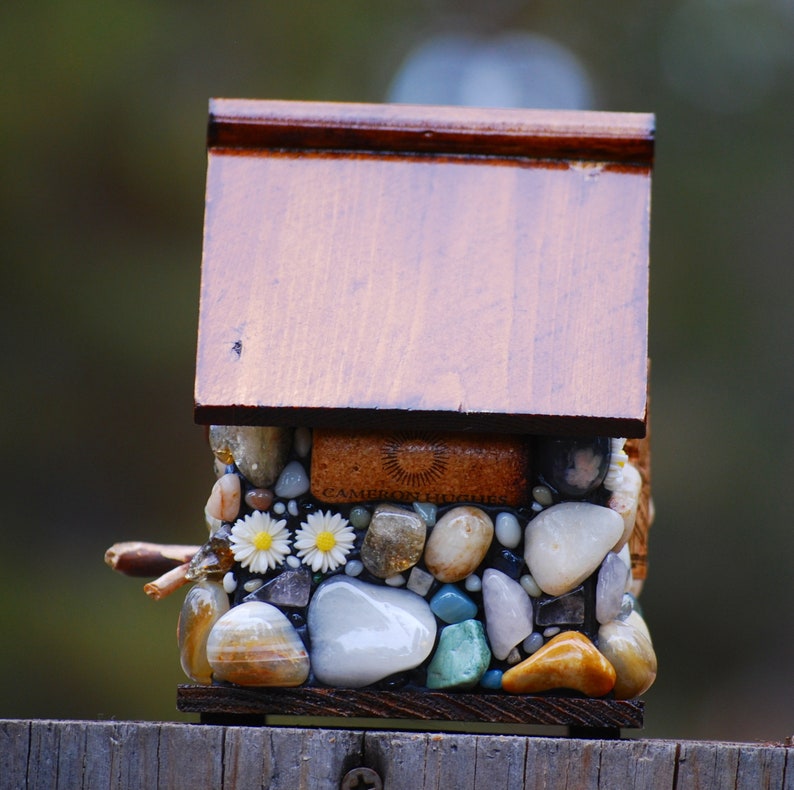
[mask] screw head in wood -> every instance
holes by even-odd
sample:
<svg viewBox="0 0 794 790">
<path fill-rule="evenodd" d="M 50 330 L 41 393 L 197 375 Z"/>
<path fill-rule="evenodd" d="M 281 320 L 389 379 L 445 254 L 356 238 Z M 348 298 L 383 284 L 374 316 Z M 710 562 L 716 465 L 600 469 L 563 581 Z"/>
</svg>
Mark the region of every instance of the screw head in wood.
<svg viewBox="0 0 794 790">
<path fill-rule="evenodd" d="M 357 767 L 347 772 L 343 778 L 340 786 L 340 790 L 383 790 L 383 783 L 378 773 L 372 769 L 367 767 Z"/>
</svg>

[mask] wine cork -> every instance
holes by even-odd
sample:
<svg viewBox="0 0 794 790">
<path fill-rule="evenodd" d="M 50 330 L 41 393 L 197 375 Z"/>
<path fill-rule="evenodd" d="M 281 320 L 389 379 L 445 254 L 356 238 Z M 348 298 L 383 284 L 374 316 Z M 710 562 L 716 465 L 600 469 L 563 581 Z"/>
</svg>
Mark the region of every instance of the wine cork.
<svg viewBox="0 0 794 790">
<path fill-rule="evenodd" d="M 637 467 L 642 481 L 635 525 L 629 540 L 629 547 L 632 565 L 632 574 L 635 580 L 643 580 L 647 578 L 648 555 L 648 532 L 653 522 L 654 512 L 651 494 L 650 430 L 650 420 L 648 420 L 646 436 L 642 439 L 628 439 L 624 448 L 632 464 Z"/>
<path fill-rule="evenodd" d="M 440 505 L 465 502 L 494 506 L 521 506 L 528 501 L 527 483 L 530 476 L 530 457 L 527 439 L 518 436 L 408 431 L 384 432 L 361 432 L 317 429 L 314 433 L 311 468 L 311 487 L 314 498 L 329 503 L 342 503 L 372 501 L 427 502 Z"/>
</svg>

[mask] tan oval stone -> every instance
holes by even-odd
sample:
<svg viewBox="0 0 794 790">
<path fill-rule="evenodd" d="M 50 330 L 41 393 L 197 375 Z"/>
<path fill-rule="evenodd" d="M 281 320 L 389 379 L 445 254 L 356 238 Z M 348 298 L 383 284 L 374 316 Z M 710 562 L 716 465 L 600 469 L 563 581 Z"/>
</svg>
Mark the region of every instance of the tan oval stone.
<svg viewBox="0 0 794 790">
<path fill-rule="evenodd" d="M 614 688 L 615 699 L 635 699 L 648 690 L 655 680 L 657 672 L 657 661 L 654 650 L 650 642 L 640 630 L 622 621 L 613 621 L 599 628 L 599 649 L 614 667 L 617 676 Z"/>
<path fill-rule="evenodd" d="M 460 506 L 449 511 L 438 521 L 427 541 L 424 558 L 427 569 L 440 581 L 450 583 L 460 581 L 475 571 L 486 556 L 494 535 L 494 525 L 489 516 L 481 509 L 471 506 Z"/>
<path fill-rule="evenodd" d="M 579 632 L 567 631 L 557 635 L 531 656 L 505 672 L 502 678 L 502 688 L 509 693 L 536 693 L 558 689 L 569 689 L 578 691 L 590 697 L 600 697 L 610 692 L 615 684 L 616 672 L 608 660 L 604 657 L 587 637 Z"/>
<path fill-rule="evenodd" d="M 420 559 L 425 545 L 426 533 L 426 524 L 415 512 L 391 505 L 383 504 L 375 508 L 361 548 L 361 560 L 369 572 L 378 578 L 385 579 L 413 567 Z"/>
</svg>

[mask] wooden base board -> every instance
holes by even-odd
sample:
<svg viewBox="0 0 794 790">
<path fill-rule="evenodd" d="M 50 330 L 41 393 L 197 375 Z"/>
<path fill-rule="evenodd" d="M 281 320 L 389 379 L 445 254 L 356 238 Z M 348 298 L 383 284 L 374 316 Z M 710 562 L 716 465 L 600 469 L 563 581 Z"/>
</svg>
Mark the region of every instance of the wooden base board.
<svg viewBox="0 0 794 790">
<path fill-rule="evenodd" d="M 497 693 L 453 693 L 426 691 L 392 691 L 304 687 L 298 688 L 250 688 L 223 686 L 179 685 L 176 705 L 181 712 L 201 714 L 203 723 L 264 724 L 267 716 L 290 716 L 360 718 L 455 722 L 482 722 L 498 724 L 567 726 L 580 735 L 590 730 L 599 737 L 617 737 L 621 728 L 643 728 L 644 702 L 549 696 L 516 696 Z"/>
</svg>

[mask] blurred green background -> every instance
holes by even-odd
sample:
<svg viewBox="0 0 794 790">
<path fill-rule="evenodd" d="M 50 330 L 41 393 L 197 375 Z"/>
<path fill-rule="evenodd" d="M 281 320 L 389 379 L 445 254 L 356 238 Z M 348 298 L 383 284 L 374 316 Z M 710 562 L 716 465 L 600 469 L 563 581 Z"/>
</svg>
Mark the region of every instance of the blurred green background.
<svg viewBox="0 0 794 790">
<path fill-rule="evenodd" d="M 176 719 L 174 686 L 182 680 L 174 636 L 181 594 L 156 604 L 142 595 L 141 582 L 112 573 L 102 562 L 106 546 L 125 538 L 194 543 L 204 540 L 203 509 L 213 478 L 202 430 L 192 424 L 192 385 L 203 214 L 207 101 L 210 96 L 359 101 L 411 100 L 577 107 L 657 113 L 657 147 L 652 220 L 651 338 L 656 522 L 650 535 L 650 573 L 642 600 L 658 653 L 660 677 L 647 696 L 646 737 L 777 740 L 794 733 L 794 617 L 792 610 L 794 463 L 791 360 L 794 218 L 794 7 L 789 0 L 571 3 L 468 0 L 229 2 L 33 0 L 0 8 L 0 219 L 2 250 L 2 441 L 5 490 L 0 628 L 0 717 Z"/>
</svg>

